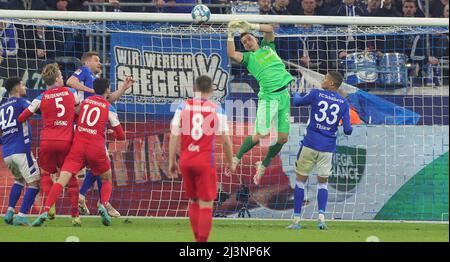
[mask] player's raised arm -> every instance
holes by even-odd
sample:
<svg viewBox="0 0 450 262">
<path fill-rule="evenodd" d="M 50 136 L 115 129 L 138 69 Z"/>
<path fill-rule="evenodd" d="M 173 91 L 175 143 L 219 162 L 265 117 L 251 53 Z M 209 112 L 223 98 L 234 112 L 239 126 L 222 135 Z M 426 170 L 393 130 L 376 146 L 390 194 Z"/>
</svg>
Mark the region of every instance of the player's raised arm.
<svg viewBox="0 0 450 262">
<path fill-rule="evenodd" d="M 79 91 L 82 91 L 90 93 L 94 93 L 94 90 L 84 85 L 77 76 L 75 76 L 76 73 L 70 77 L 69 78 L 67 81 L 67 85 Z"/>
<path fill-rule="evenodd" d="M 42 95 L 39 95 L 39 96 L 35 98 L 29 106 L 19 115 L 18 120 L 21 124 L 22 123 L 26 121 L 34 114 L 40 109 L 40 107 Z"/>
<path fill-rule="evenodd" d="M 264 38 L 266 42 L 273 42 L 275 39 L 274 31 L 273 30 L 273 26 L 268 24 L 260 24 L 259 27 L 259 31 L 263 32 L 264 34 Z"/>
<path fill-rule="evenodd" d="M 119 99 L 126 91 L 127 90 L 133 86 L 134 81 L 132 76 L 126 76 L 126 77 L 122 85 L 114 92 L 109 95 L 108 98 L 107 97 L 109 103 L 113 103 Z"/>
<path fill-rule="evenodd" d="M 171 176 L 175 178 L 178 173 L 178 166 L 176 160 L 176 152 L 180 137 L 181 133 L 181 111 L 183 107 L 183 103 L 178 106 L 178 107 L 171 122 L 171 134 L 169 144 L 169 167 L 168 169 Z"/>
<path fill-rule="evenodd" d="M 232 161 L 233 155 L 232 144 L 231 139 L 229 133 L 229 127 L 227 121 L 227 117 L 225 113 L 222 108 L 220 108 L 218 114 L 218 134 L 222 136 L 222 140 L 225 151 L 226 160 L 227 168 L 232 172 L 236 171 L 232 169 Z"/>
<path fill-rule="evenodd" d="M 344 133 L 347 135 L 351 135 L 353 130 L 352 125 L 351 127 L 350 114 L 350 107 L 348 103 L 346 103 L 346 108 L 343 115 L 342 120 L 343 118 L 343 123 Z"/>
<path fill-rule="evenodd" d="M 313 101 L 315 94 L 316 90 L 314 89 L 307 94 L 303 96 L 299 93 L 298 92 L 294 94 L 293 101 L 293 105 L 295 106 L 299 106 L 310 105 Z"/>
<path fill-rule="evenodd" d="M 123 129 L 118 118 L 117 112 L 113 106 L 110 106 L 109 109 L 109 113 L 108 117 L 110 125 L 114 131 L 114 135 L 117 140 L 125 140 L 125 134 Z"/>
<path fill-rule="evenodd" d="M 227 53 L 228 57 L 238 63 L 241 63 L 243 59 L 243 54 L 240 52 L 236 51 L 234 40 L 234 34 L 237 30 L 236 24 L 234 23 L 238 21 L 233 21 L 229 23 L 228 28 L 227 48 Z"/>
</svg>

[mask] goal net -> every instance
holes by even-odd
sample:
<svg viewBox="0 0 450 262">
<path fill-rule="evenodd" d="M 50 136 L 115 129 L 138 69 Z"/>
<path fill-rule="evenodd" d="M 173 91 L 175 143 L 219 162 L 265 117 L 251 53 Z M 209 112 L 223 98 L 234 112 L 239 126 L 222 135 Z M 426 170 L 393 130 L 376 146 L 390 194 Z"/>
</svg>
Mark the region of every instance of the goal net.
<svg viewBox="0 0 450 262">
<path fill-rule="evenodd" d="M 364 26 L 364 18 L 352 18 L 352 25 L 330 17 L 320 20 L 322 24 L 298 17 L 267 17 L 266 22 L 277 23 L 275 46 L 295 80 L 290 86 L 291 92 L 318 89 L 327 71 L 340 71 L 346 78 L 342 88 L 362 123 L 355 124 L 351 137 L 338 132 L 338 146 L 333 158 L 333 174 L 329 181 L 329 200 L 326 217 L 335 219 L 448 220 L 449 173 L 448 168 L 449 136 L 448 21 L 428 19 L 432 24 L 417 23 L 418 19 L 411 19 L 410 24 L 386 25 L 385 21 Z M 111 203 L 125 216 L 187 217 L 188 200 L 184 194 L 182 177 L 168 174 L 169 122 L 179 102 L 193 96 L 193 83 L 196 76 L 206 74 L 212 76 L 214 87 L 214 99 L 222 104 L 228 116 L 235 154 L 245 137 L 253 133 L 257 104 L 258 84 L 245 67 L 231 62 L 226 55 L 226 22 L 233 18 L 247 18 L 257 20 L 254 16 L 213 15 L 213 23 L 200 25 L 190 23 L 188 14 L 178 21 L 166 20 L 170 14 L 161 15 L 160 21 L 140 21 L 135 14 L 109 14 L 111 19 L 99 18 L 99 13 L 86 13 L 83 20 L 28 18 L 0 18 L 0 36 L 2 56 L 0 67 L 0 95 L 6 97 L 2 83 L 7 77 L 20 76 L 27 85 L 30 101 L 45 89 L 40 75 L 44 64 L 57 61 L 61 67 L 65 80 L 79 67 L 82 52 L 98 51 L 103 64 L 101 76 L 110 78 L 114 90 L 130 73 L 136 80 L 134 86 L 114 104 L 126 131 L 126 141 L 108 141 L 107 146 L 112 164 L 114 185 Z M 273 136 L 244 156 L 235 174 L 228 177 L 223 174 L 224 151 L 219 141 L 214 147 L 219 183 L 213 214 L 218 217 L 291 218 L 293 213 L 293 189 L 295 164 L 300 142 L 304 136 L 309 114 L 307 107 L 292 107 L 289 141 L 271 163 L 259 187 L 253 184 L 254 164 L 265 156 Z M 308 219 L 317 217 L 316 178 L 313 172 L 307 186 L 302 217 Z M 13 178 L 2 161 L 0 167 L 0 212 L 5 214 Z M 33 153 L 37 156 L 41 124 L 39 115 L 31 119 L 33 130 Z M 99 192 L 95 186 L 87 195 L 88 205 L 95 212 Z M 57 205 L 58 214 L 69 214 L 69 201 L 66 193 Z M 37 213 L 42 207 L 42 198 L 37 198 L 32 212 Z M 244 50 L 236 34 L 236 48 Z M 112 18 L 121 16 L 120 22 Z"/>
</svg>

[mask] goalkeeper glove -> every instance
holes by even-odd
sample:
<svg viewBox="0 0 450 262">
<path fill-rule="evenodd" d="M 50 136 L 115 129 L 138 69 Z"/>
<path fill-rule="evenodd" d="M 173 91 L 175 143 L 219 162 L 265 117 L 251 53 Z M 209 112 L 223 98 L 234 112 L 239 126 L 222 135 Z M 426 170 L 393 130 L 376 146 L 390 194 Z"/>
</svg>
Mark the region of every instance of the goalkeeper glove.
<svg viewBox="0 0 450 262">
<path fill-rule="evenodd" d="M 241 20 L 240 22 L 239 20 L 238 27 L 244 32 L 248 32 L 252 30 L 256 30 L 259 31 L 260 29 L 260 25 L 258 24 L 254 24 L 246 22 L 248 21 Z"/>
</svg>

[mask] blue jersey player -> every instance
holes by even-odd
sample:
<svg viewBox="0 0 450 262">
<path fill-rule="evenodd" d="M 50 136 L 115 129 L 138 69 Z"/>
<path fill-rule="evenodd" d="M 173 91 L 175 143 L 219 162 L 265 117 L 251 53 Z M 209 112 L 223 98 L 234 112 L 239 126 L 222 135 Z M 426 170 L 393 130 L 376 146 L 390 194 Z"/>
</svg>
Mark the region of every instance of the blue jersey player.
<svg viewBox="0 0 450 262">
<path fill-rule="evenodd" d="M 10 97 L 0 107 L 0 128 L 3 156 L 4 161 L 14 177 L 15 181 L 11 188 L 7 212 L 4 218 L 5 223 L 9 224 L 29 226 L 30 224 L 25 216 L 30 210 L 39 191 L 40 177 L 39 169 L 35 160 L 31 152 L 31 145 L 32 139 L 31 127 L 28 122 L 21 123 L 17 120 L 19 116 L 31 103 L 25 99 L 26 93 L 26 88 L 22 83 L 20 78 L 12 77 L 5 82 L 5 87 Z M 14 217 L 15 211 L 15 207 L 20 197 L 25 184 L 28 185 L 18 216 Z"/>
<path fill-rule="evenodd" d="M 99 54 L 95 52 L 85 52 L 81 58 L 82 67 L 75 71 L 71 77 L 67 81 L 67 85 L 77 90 L 78 94 L 85 99 L 90 96 L 94 95 L 93 83 L 102 70 L 102 65 L 100 59 Z M 79 210 L 81 215 L 89 215 L 90 213 L 86 203 L 85 197 L 87 192 L 97 180 L 98 190 L 100 193 L 102 185 L 100 177 L 95 177 L 89 169 L 87 169 L 84 181 L 80 189 L 79 204 Z M 109 95 L 107 99 L 109 103 L 112 103 L 119 99 L 121 95 L 123 95 L 127 89 L 131 88 L 133 82 L 130 83 L 125 80 L 123 85 L 122 85 L 114 92 Z M 113 217 L 119 217 L 120 213 L 112 207 L 110 203 L 107 203 L 105 207 L 107 210 L 109 215 Z"/>
<path fill-rule="evenodd" d="M 322 83 L 323 90 L 313 89 L 307 95 L 301 96 L 298 92 L 294 96 L 293 102 L 294 106 L 311 106 L 309 121 L 305 137 L 301 143 L 296 164 L 296 173 L 297 177 L 294 198 L 294 222 L 287 228 L 292 229 L 299 229 L 301 209 L 304 198 L 304 188 L 309 175 L 315 166 L 318 173 L 317 187 L 318 191 L 317 199 L 319 212 L 318 225 L 319 229 L 326 229 L 325 219 L 324 215 L 328 199 L 328 178 L 331 174 L 332 166 L 332 155 L 336 148 L 336 134 L 340 120 L 343 119 L 343 127 L 345 135 L 350 135 L 353 129 L 350 123 L 349 105 L 345 98 L 337 92 L 343 80 L 342 76 L 337 72 L 329 72 Z"/>
</svg>

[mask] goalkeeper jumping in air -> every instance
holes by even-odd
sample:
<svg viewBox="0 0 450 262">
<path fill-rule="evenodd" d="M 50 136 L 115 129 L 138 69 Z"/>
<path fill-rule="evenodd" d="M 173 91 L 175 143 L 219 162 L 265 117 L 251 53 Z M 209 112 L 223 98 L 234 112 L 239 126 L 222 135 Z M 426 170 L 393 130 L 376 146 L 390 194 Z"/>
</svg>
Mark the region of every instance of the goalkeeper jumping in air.
<svg viewBox="0 0 450 262">
<path fill-rule="evenodd" d="M 262 140 L 261 139 L 269 135 L 272 123 L 278 131 L 277 141 L 274 145 L 270 146 L 267 154 L 262 162 L 260 161 L 256 163 L 256 174 L 254 177 L 254 183 L 259 184 L 261 178 L 272 160 L 280 151 L 283 146 L 287 141 L 290 127 L 290 96 L 288 87 L 293 79 L 292 75 L 287 71 L 281 58 L 277 55 L 274 42 L 275 38 L 272 25 L 260 24 L 251 24 L 245 21 L 231 21 L 228 26 L 227 54 L 233 60 L 247 67 L 248 71 L 256 78 L 260 88 L 258 95 L 258 106 L 256 116 L 255 131 L 253 135 L 246 137 L 237 154 L 233 159 L 232 171 L 234 172 L 244 154 L 249 151 Z M 235 50 L 234 35 L 237 31 L 241 33 L 240 40 L 247 52 L 238 52 Z M 264 32 L 264 37 L 260 44 L 255 36 L 249 31 L 256 30 Z"/>
</svg>

